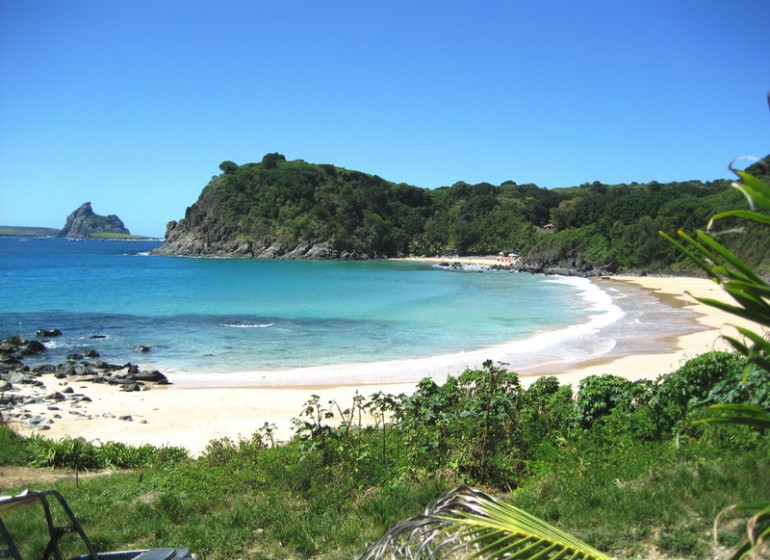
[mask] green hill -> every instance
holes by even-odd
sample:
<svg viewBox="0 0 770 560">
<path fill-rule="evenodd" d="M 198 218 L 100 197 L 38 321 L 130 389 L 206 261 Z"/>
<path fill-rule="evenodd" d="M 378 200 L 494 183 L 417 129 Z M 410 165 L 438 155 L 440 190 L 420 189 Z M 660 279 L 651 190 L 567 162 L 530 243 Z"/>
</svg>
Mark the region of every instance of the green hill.
<svg viewBox="0 0 770 560">
<path fill-rule="evenodd" d="M 280 154 L 267 154 L 261 162 L 240 165 L 227 161 L 220 165 L 223 174 L 213 177 L 181 221 L 170 222 L 160 254 L 273 258 L 310 258 L 365 259 L 406 255 L 479 254 L 518 251 L 524 256 L 519 266 L 529 270 L 590 274 L 623 269 L 668 270 L 690 266 L 656 232 L 706 227 L 709 216 L 722 209 L 747 206 L 728 180 L 609 185 L 597 182 L 564 189 L 551 189 L 508 181 L 496 186 L 486 183 L 471 185 L 464 182 L 432 190 L 391 182 L 377 176 L 325 164 L 311 164 L 300 160 L 288 161 Z M 770 267 L 766 253 L 767 240 L 759 234 L 738 242 L 738 250 L 753 264 L 767 271 Z M 769 157 L 754 166 L 753 172 L 761 176 L 767 173 Z"/>
</svg>

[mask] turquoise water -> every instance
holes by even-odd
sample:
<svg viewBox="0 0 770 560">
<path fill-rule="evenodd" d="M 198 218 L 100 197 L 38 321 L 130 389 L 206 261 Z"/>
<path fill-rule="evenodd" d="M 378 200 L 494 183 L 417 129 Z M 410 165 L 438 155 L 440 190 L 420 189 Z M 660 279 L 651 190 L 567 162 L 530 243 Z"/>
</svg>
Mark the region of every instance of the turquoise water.
<svg viewBox="0 0 770 560">
<path fill-rule="evenodd" d="M 182 372 L 224 372 L 268 370 L 431 356 L 476 350 L 513 340 L 524 340 L 540 331 L 565 329 L 618 311 L 609 299 L 602 300 L 588 280 L 565 280 L 504 272 L 457 271 L 423 263 L 383 261 L 361 262 L 212 259 L 173 258 L 147 255 L 158 242 L 70 241 L 59 239 L 0 239 L 0 338 L 16 334 L 32 338 L 39 328 L 58 328 L 65 334 L 47 343 L 50 349 L 45 361 L 62 361 L 68 353 L 95 347 L 105 362 L 122 363 L 132 361 Z M 152 347 L 151 353 L 138 355 L 132 350 L 139 345 Z"/>
</svg>

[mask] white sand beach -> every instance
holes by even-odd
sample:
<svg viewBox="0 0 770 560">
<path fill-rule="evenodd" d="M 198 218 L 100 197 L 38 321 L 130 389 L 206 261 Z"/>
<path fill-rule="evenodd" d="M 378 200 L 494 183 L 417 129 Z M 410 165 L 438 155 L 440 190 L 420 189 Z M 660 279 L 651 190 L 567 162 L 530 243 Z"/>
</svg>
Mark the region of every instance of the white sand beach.
<svg viewBox="0 0 770 560">
<path fill-rule="evenodd" d="M 323 403 L 334 400 L 344 409 L 348 407 L 357 393 L 366 397 L 378 391 L 395 394 L 412 392 L 418 379 L 429 376 L 441 382 L 450 374 L 458 375 L 467 367 L 479 367 L 486 358 L 497 360 L 498 356 L 489 356 L 487 351 L 422 359 L 311 368 L 288 372 L 270 379 L 253 372 L 227 377 L 215 386 L 194 375 L 169 375 L 172 385 L 135 393 L 125 393 L 112 386 L 46 377 L 46 392 L 61 391 L 67 385 L 91 398 L 75 410 L 63 403 L 60 410 L 50 410 L 51 403 L 24 406 L 32 414 L 43 414 L 54 419 L 49 430 L 33 432 L 47 438 L 82 437 L 89 441 L 119 441 L 134 445 L 143 444 L 181 446 L 199 455 L 211 440 L 222 438 L 248 438 L 267 422 L 277 425 L 277 440 L 289 439 L 293 429 L 292 419 L 298 416 L 312 395 L 318 395 Z M 719 287 L 709 280 L 677 277 L 617 277 L 593 279 L 600 287 L 622 282 L 652 292 L 668 305 L 693 309 L 700 330 L 658 341 L 653 352 L 639 353 L 627 348 L 622 354 L 609 354 L 582 361 L 540 364 L 517 370 L 526 386 L 541 375 L 556 375 L 561 382 L 577 388 L 580 379 L 590 375 L 610 373 L 632 379 L 652 379 L 676 369 L 689 359 L 715 349 L 728 350 L 728 345 L 719 338 L 727 324 L 739 322 L 735 317 L 697 302 L 695 296 L 728 299 Z M 467 263 L 494 264 L 492 259 L 465 259 Z M 20 433 L 31 434 L 31 430 L 17 428 Z"/>
</svg>

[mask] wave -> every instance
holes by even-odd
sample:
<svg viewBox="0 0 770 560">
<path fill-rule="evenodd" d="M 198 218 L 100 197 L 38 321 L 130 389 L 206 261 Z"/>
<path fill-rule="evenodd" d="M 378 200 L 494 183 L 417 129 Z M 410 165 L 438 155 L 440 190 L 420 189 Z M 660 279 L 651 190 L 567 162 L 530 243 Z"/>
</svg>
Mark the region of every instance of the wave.
<svg viewBox="0 0 770 560">
<path fill-rule="evenodd" d="M 366 384 L 385 380 L 389 383 L 416 382 L 425 377 L 440 378 L 461 373 L 465 369 L 480 368 L 487 359 L 516 371 L 549 364 L 564 364 L 604 355 L 616 350 L 618 339 L 615 332 L 623 321 L 626 314 L 614 301 L 612 296 L 588 279 L 555 277 L 549 281 L 573 285 L 577 292 L 575 296 L 586 304 L 584 319 L 575 324 L 547 329 L 499 344 L 466 351 L 364 362 L 347 362 L 314 366 L 276 368 L 257 368 L 251 371 L 231 371 L 212 374 L 204 371 L 188 371 L 176 378 L 182 384 L 192 386 L 222 385 L 285 386 L 314 384 L 355 383 Z"/>
<path fill-rule="evenodd" d="M 218 326 L 230 328 L 268 328 L 274 326 L 274 323 L 261 323 L 253 324 L 231 323 L 222 323 Z"/>
</svg>

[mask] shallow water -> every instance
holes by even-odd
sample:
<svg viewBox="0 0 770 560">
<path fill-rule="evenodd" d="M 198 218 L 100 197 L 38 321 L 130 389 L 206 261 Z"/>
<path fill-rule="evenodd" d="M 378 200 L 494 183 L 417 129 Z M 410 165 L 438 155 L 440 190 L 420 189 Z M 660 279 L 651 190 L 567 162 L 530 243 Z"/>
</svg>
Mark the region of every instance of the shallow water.
<svg viewBox="0 0 770 560">
<path fill-rule="evenodd" d="M 608 286 L 604 291 L 588 280 L 491 271 L 458 271 L 429 264 L 401 261 L 352 262 L 173 258 L 148 255 L 158 242 L 82 241 L 0 238 L 0 338 L 16 334 L 32 338 L 38 328 L 59 328 L 64 334 L 47 342 L 49 363 L 63 361 L 68 353 L 94 347 L 105 362 L 133 362 L 174 372 L 215 373 L 280 370 L 324 365 L 406 359 L 476 351 L 506 344 L 518 367 L 554 359 L 575 359 L 612 350 L 632 338 L 646 337 L 645 328 L 660 313 L 684 328 L 690 314 L 661 305 L 653 295 L 633 297 L 628 289 Z M 137 354 L 133 349 L 140 344 L 152 348 L 148 354 Z"/>
</svg>

